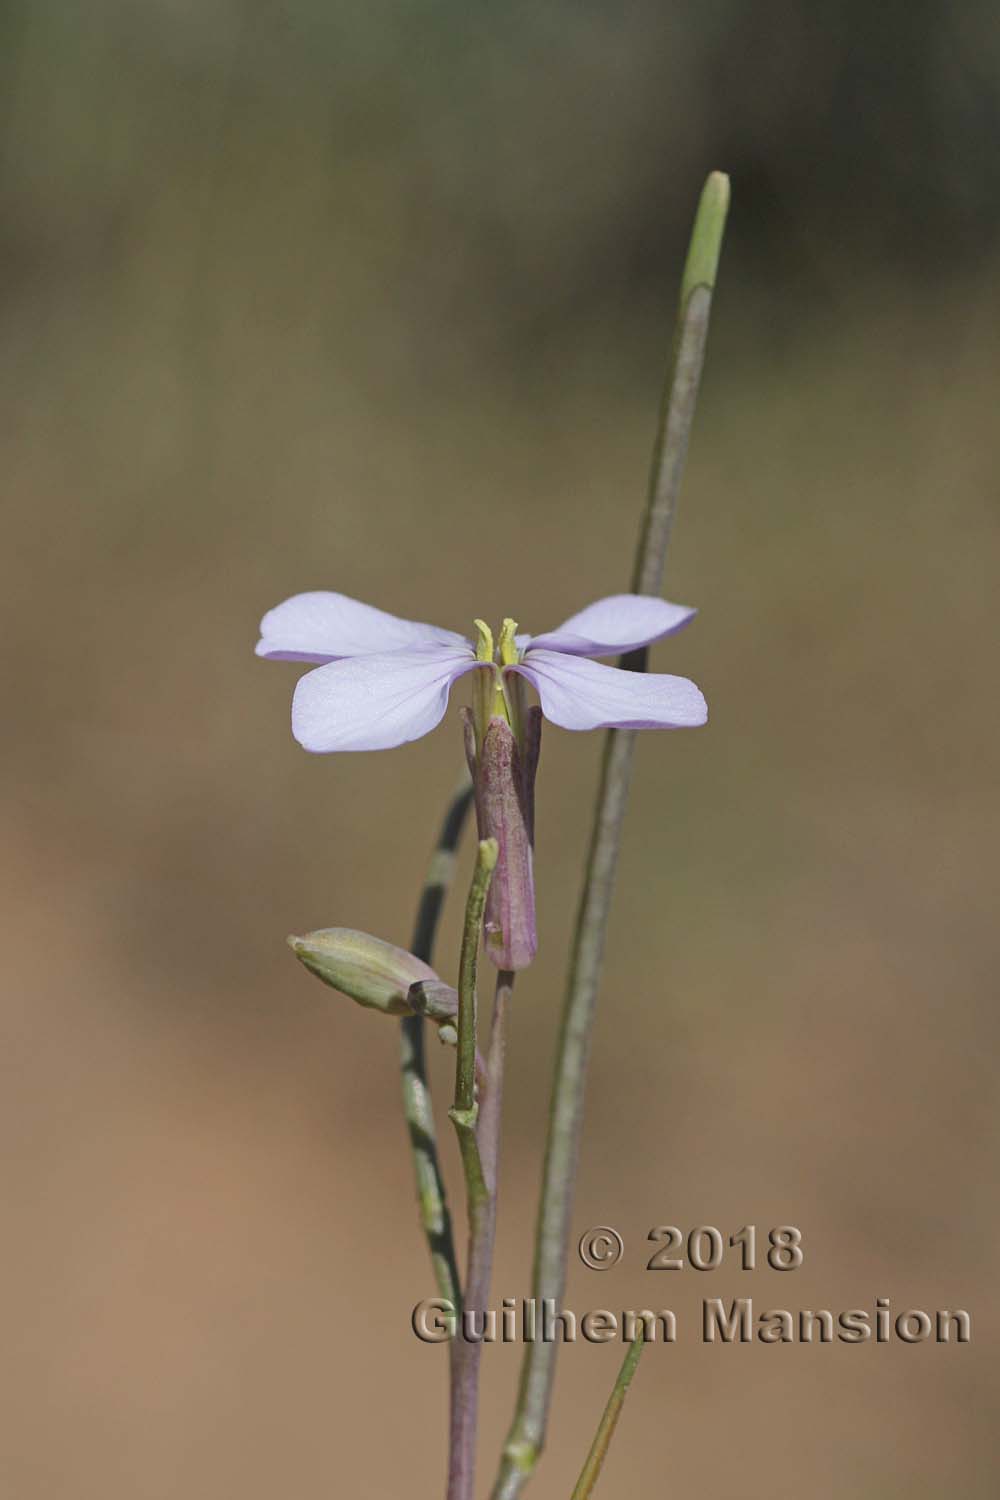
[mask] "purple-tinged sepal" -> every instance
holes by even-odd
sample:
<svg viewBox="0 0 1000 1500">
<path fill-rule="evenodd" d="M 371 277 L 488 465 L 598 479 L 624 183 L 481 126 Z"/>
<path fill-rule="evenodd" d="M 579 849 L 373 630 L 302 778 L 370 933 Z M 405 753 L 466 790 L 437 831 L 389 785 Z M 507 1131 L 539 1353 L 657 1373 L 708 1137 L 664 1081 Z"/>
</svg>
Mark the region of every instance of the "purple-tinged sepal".
<svg viewBox="0 0 1000 1500">
<path fill-rule="evenodd" d="M 507 719 L 498 715 L 491 717 L 478 744 L 471 714 L 465 716 L 466 750 L 473 778 L 479 839 L 496 838 L 500 853 L 487 896 L 484 925 L 485 952 L 498 969 L 515 971 L 527 967 L 534 959 L 537 948 L 533 866 L 534 781 L 540 744 L 540 712 L 531 709 L 522 726 L 523 753 Z"/>
</svg>

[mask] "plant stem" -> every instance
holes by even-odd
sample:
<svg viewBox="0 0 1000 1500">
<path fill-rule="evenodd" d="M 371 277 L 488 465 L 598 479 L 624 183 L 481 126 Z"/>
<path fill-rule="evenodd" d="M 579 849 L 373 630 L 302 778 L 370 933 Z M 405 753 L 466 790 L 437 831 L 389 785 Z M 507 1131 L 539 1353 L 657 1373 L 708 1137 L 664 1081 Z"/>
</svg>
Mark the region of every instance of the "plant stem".
<svg viewBox="0 0 1000 1500">
<path fill-rule="evenodd" d="M 477 858 L 467 899 L 459 968 L 457 1029 L 458 1033 L 454 1104 L 449 1114 L 459 1128 L 475 1127 L 476 1105 L 475 1083 L 478 1017 L 477 984 L 478 959 L 484 909 L 489 886 L 498 857 L 497 839 L 489 838 L 480 841 L 477 848 Z"/>
<path fill-rule="evenodd" d="M 601 1419 L 586 1461 L 570 1500 L 588 1500 L 593 1492 L 608 1451 L 631 1381 L 637 1367 L 644 1345 L 643 1333 L 639 1332 L 637 1338 L 630 1344 Z"/>
<path fill-rule="evenodd" d="M 535 1247 L 532 1294 L 539 1306 L 549 1297 L 558 1308 L 563 1294 L 589 1052 L 606 934 L 633 761 L 634 731 L 611 730 L 606 737 L 595 817 L 574 937 L 556 1058 Z M 634 590 L 658 594 L 694 415 L 718 260 L 728 203 L 728 177 L 712 172 L 706 182 L 699 205 L 684 272 L 673 351 L 653 454 L 648 498 L 633 573 Z M 515 1500 L 530 1477 L 544 1448 L 558 1343 L 540 1341 L 526 1346 L 514 1419 L 506 1442 L 492 1500 Z M 646 652 L 640 651 L 623 658 L 621 665 L 643 671 Z"/>
<path fill-rule="evenodd" d="M 490 1036 L 485 1063 L 485 1079 L 481 1086 L 478 1131 L 479 1144 L 484 1176 L 495 1207 L 498 1177 L 502 1096 L 509 1006 L 514 986 L 515 972 L 500 970 L 497 976 Z"/>
<path fill-rule="evenodd" d="M 426 1070 L 425 1045 L 425 1022 L 421 1016 L 404 1017 L 401 1024 L 401 1067 L 404 1113 L 410 1139 L 421 1222 L 430 1250 L 432 1265 L 440 1296 L 461 1310 L 461 1290 L 451 1221 L 438 1158 L 435 1123 Z M 447 808 L 420 897 L 410 950 L 427 964 L 431 962 L 438 923 L 455 864 L 455 853 L 472 800 L 472 788 L 468 775 L 464 773 Z"/>
<path fill-rule="evenodd" d="M 481 840 L 467 901 L 459 969 L 458 1004 L 458 1038 L 454 1106 L 448 1111 L 457 1133 L 465 1178 L 469 1230 L 464 1307 L 453 1330 L 450 1352 L 450 1426 L 447 1500 L 473 1500 L 475 1473 L 480 1342 L 468 1339 L 465 1318 L 485 1309 L 491 1269 L 495 1208 L 494 1198 L 498 1109 L 490 1100 L 490 1070 L 496 1043 L 501 1063 L 503 1055 L 503 1006 L 497 1000 L 486 1071 L 485 1108 L 489 1139 L 487 1160 L 494 1187 L 487 1177 L 476 1132 L 480 1105 L 476 1097 L 477 1011 L 477 969 L 485 902 L 499 851 L 496 839 Z"/>
<path fill-rule="evenodd" d="M 477 1134 L 486 1195 L 474 1208 L 470 1206 L 470 1228 L 463 1318 L 458 1322 L 452 1346 L 453 1438 L 449 1500 L 471 1500 L 474 1490 L 480 1363 L 489 1299 L 496 1229 L 500 1128 L 508 1011 L 515 975 L 509 971 L 498 972 L 490 1040 L 486 1063 L 486 1079 L 481 1089 Z"/>
<path fill-rule="evenodd" d="M 635 593 L 660 594 L 667 554 L 693 423 L 707 340 L 710 312 L 729 201 L 729 178 L 715 171 L 707 179 L 700 198 L 682 278 L 672 357 L 663 392 L 659 422 L 653 449 L 647 502 L 633 568 L 632 588 Z"/>
</svg>

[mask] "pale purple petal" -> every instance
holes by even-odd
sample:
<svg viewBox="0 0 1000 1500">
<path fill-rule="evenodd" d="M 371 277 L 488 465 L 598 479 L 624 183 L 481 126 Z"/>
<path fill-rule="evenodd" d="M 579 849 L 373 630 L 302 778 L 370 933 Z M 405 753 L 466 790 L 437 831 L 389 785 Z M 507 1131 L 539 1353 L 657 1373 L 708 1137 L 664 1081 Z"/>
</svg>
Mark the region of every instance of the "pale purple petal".
<svg viewBox="0 0 1000 1500">
<path fill-rule="evenodd" d="M 557 652 L 533 648 L 522 664 L 505 670 L 522 674 L 536 689 L 545 718 L 565 729 L 586 730 L 608 727 L 633 728 L 678 728 L 699 726 L 707 721 L 707 706 L 698 686 L 685 678 L 669 675 L 632 672 Z"/>
<path fill-rule="evenodd" d="M 553 650 L 576 656 L 595 657 L 624 653 L 649 644 L 680 629 L 692 619 L 696 610 L 651 596 L 623 594 L 602 598 L 571 617 L 553 631 L 536 637 L 518 638 L 518 644 L 530 642 L 530 649 Z"/>
<path fill-rule="evenodd" d="M 429 646 L 459 647 L 465 644 L 464 638 L 457 633 L 430 625 L 403 619 L 338 593 L 315 590 L 293 596 L 266 613 L 261 622 L 261 637 L 255 653 L 265 658 L 325 662 L 352 656 Z"/>
<path fill-rule="evenodd" d="M 439 724 L 446 710 L 451 684 L 457 678 L 478 665 L 468 644 L 462 649 L 435 647 L 412 651 L 395 651 L 347 658 L 320 666 L 299 679 L 292 701 L 292 732 L 305 750 L 322 752 L 388 749 L 422 737 Z"/>
</svg>

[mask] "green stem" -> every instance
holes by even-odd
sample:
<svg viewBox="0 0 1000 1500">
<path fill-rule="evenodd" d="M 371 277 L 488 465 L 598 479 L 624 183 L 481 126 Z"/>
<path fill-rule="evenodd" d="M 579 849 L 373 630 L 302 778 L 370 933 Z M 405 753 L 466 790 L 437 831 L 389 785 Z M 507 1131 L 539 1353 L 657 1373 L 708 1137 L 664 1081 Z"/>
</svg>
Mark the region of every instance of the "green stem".
<svg viewBox="0 0 1000 1500">
<path fill-rule="evenodd" d="M 589 1052 L 606 934 L 631 774 L 635 732 L 611 730 L 606 737 L 595 817 L 574 937 L 568 983 L 557 1049 L 535 1248 L 532 1294 L 538 1306 L 548 1297 L 558 1306 L 563 1296 Z M 713 172 L 705 184 L 697 213 L 684 273 L 672 356 L 653 455 L 648 498 L 633 574 L 633 588 L 639 592 L 658 593 L 694 416 L 715 276 L 729 198 L 728 178 Z M 544 1447 L 558 1343 L 540 1341 L 526 1346 L 515 1413 L 504 1450 L 492 1500 L 515 1500 L 533 1472 Z M 645 651 L 623 658 L 622 666 L 644 670 Z"/>
<path fill-rule="evenodd" d="M 440 1296 L 461 1310 L 461 1289 L 451 1221 L 438 1158 L 435 1121 L 427 1077 L 425 1051 L 425 1023 L 421 1016 L 404 1017 L 401 1024 L 401 1067 L 404 1113 L 410 1138 L 421 1222 L 430 1250 L 432 1265 Z M 410 950 L 419 958 L 430 964 L 439 919 L 453 873 L 456 850 L 472 800 L 472 788 L 468 775 L 464 773 L 449 803 L 430 863 L 418 906 Z"/>
<path fill-rule="evenodd" d="M 449 1500 L 472 1500 L 474 1489 L 482 1337 L 486 1327 L 496 1230 L 500 1129 L 508 1011 L 515 977 L 512 971 L 500 971 L 497 976 L 492 1024 L 485 1074 L 481 1083 L 476 1137 L 486 1195 L 470 1204 L 468 1253 L 463 1317 L 458 1321 L 451 1347 L 452 1435 L 449 1475 Z"/>
<path fill-rule="evenodd" d="M 630 1384 L 639 1362 L 644 1344 L 643 1335 L 640 1331 L 637 1338 L 630 1344 L 603 1413 L 589 1453 L 570 1500 L 587 1500 L 592 1495 L 608 1451 Z"/>
<path fill-rule="evenodd" d="M 487 1178 L 477 1136 L 479 1105 L 476 1096 L 477 1027 L 477 968 L 486 898 L 498 855 L 498 842 L 492 838 L 480 841 L 466 906 L 459 970 L 457 1059 L 454 1104 L 449 1113 L 456 1129 L 465 1177 L 469 1230 L 465 1304 L 451 1342 L 449 1458 L 447 1500 L 473 1500 L 475 1472 L 480 1341 L 465 1336 L 464 1315 L 484 1312 L 490 1279 L 495 1221 L 494 1181 Z M 505 1003 L 501 1001 L 501 975 L 499 979 L 490 1054 L 498 1048 L 502 1062 Z M 495 1143 L 499 1103 L 499 1077 L 497 1073 L 497 1106 L 488 1096 L 482 1104 L 495 1121 L 489 1132 Z M 496 1154 L 492 1144 L 487 1156 L 491 1178 L 495 1171 Z M 489 1086 L 490 1062 L 486 1063 L 485 1083 Z"/>
<path fill-rule="evenodd" d="M 459 1128 L 475 1125 L 476 1101 L 475 1093 L 478 1013 L 477 988 L 478 959 L 484 908 L 489 887 L 498 857 L 498 843 L 494 837 L 479 841 L 476 862 L 467 899 L 459 968 L 457 1061 L 454 1104 L 449 1113 Z"/>
<path fill-rule="evenodd" d="M 499 1166 L 500 1126 L 509 1006 L 516 976 L 514 972 L 499 970 L 497 976 L 489 1044 L 481 1075 L 480 1090 L 480 1105 L 477 1131 L 484 1176 L 495 1207 Z"/>
<path fill-rule="evenodd" d="M 647 594 L 660 594 L 666 558 L 692 428 L 706 345 L 710 312 L 729 201 L 729 180 L 723 173 L 712 172 L 707 179 L 699 202 L 682 279 L 672 357 L 663 392 L 659 422 L 652 457 L 648 498 L 632 576 L 632 591 Z"/>
</svg>

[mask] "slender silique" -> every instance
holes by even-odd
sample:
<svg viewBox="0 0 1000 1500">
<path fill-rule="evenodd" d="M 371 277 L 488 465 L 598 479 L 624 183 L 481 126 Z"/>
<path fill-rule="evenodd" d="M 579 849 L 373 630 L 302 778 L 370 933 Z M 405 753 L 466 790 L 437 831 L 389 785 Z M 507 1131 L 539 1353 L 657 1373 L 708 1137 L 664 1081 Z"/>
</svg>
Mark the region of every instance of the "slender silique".
<svg viewBox="0 0 1000 1500">
<path fill-rule="evenodd" d="M 611 729 L 607 734 L 585 878 L 573 940 L 571 963 L 557 1047 L 535 1248 L 532 1294 L 538 1306 L 548 1297 L 558 1306 L 563 1296 L 591 1034 L 633 758 L 635 731 Z M 728 177 L 712 172 L 703 188 L 682 281 L 677 326 L 654 449 L 647 503 L 633 573 L 633 590 L 643 594 L 659 593 L 696 404 L 714 286 L 729 197 Z M 515 1500 L 535 1469 L 545 1442 L 558 1343 L 539 1341 L 526 1346 L 514 1419 L 505 1446 L 492 1500 Z M 645 649 L 624 656 L 620 665 L 645 670 Z"/>
</svg>

